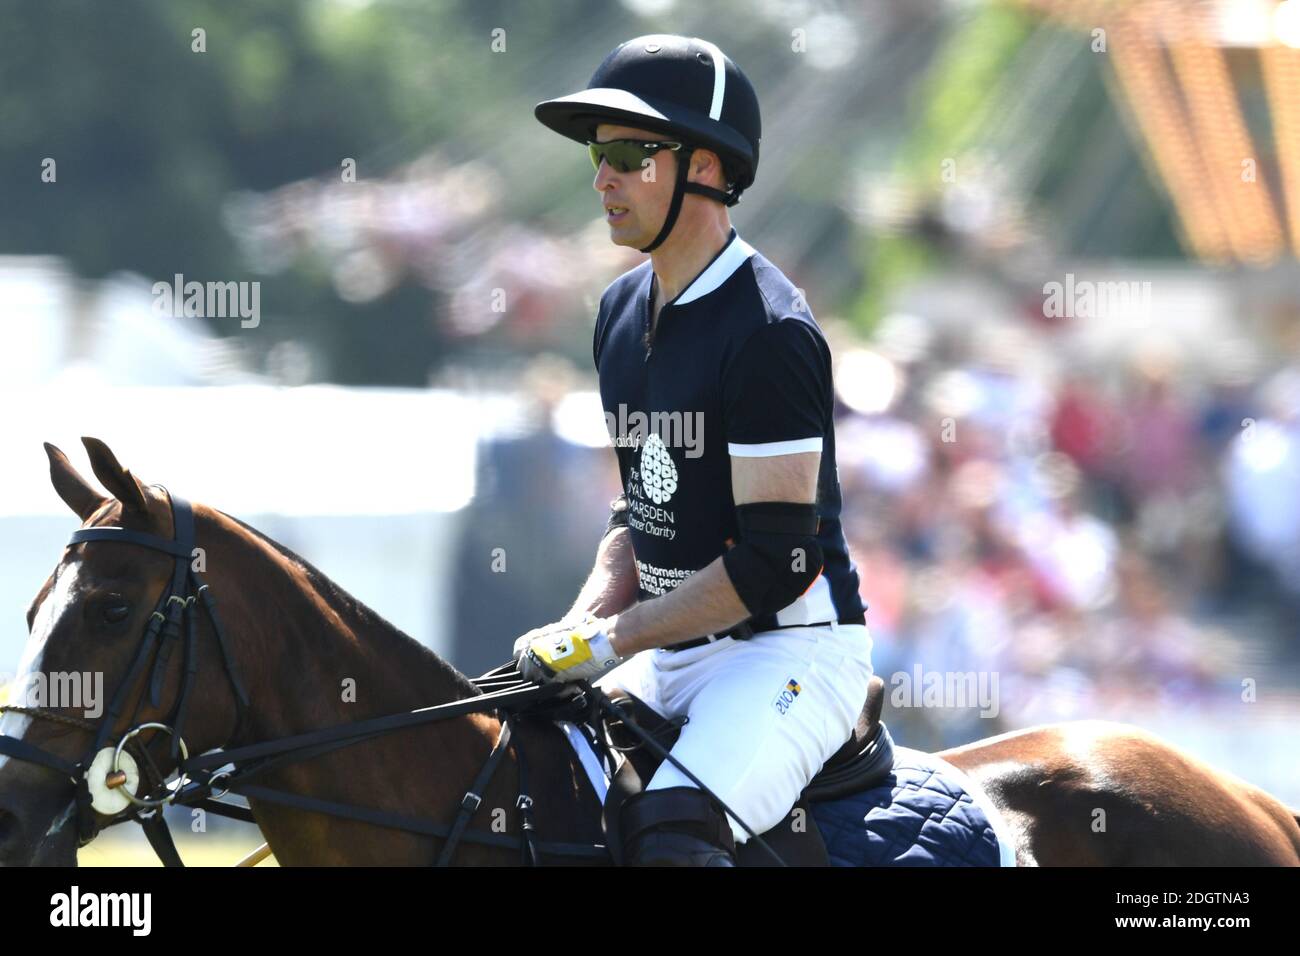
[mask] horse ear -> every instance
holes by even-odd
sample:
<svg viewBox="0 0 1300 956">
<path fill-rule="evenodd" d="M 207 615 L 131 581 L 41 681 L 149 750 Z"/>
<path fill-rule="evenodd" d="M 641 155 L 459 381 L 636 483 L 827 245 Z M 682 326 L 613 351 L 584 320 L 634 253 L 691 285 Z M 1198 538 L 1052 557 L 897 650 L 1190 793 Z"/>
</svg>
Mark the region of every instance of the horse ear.
<svg viewBox="0 0 1300 956">
<path fill-rule="evenodd" d="M 109 492 L 129 510 L 145 515 L 148 510 L 146 496 L 137 479 L 119 463 L 113 453 L 106 444 L 97 439 L 83 436 L 82 441 L 88 452 L 94 474 Z"/>
<path fill-rule="evenodd" d="M 84 521 L 100 507 L 106 499 L 80 476 L 62 451 L 50 443 L 43 443 L 49 459 L 51 481 L 60 498 Z"/>
</svg>

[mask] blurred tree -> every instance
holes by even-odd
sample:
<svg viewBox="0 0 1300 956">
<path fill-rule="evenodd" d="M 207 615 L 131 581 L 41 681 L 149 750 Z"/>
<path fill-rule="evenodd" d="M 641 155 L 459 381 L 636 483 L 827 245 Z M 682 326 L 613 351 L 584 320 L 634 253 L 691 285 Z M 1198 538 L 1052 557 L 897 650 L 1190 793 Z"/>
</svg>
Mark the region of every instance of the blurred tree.
<svg viewBox="0 0 1300 956">
<path fill-rule="evenodd" d="M 224 221 L 227 198 L 239 191 L 264 191 L 308 178 L 336 181 L 343 158 L 355 158 L 361 178 L 383 176 L 437 142 L 468 156 L 490 132 L 480 118 L 486 103 L 499 117 L 504 96 L 515 113 L 531 94 L 504 88 L 528 79 L 491 58 L 491 16 L 476 4 L 368 4 L 291 0 L 274 4 L 234 5 L 204 0 L 121 0 L 108 5 L 54 0 L 41 4 L 8 3 L 0 39 L 0 113 L 1 253 L 62 255 L 79 275 L 94 278 L 125 269 L 162 281 L 178 273 L 199 281 L 259 278 L 266 322 L 239 332 L 254 350 L 265 353 L 277 342 L 297 338 L 327 362 L 315 375 L 349 383 L 424 384 L 444 342 L 433 320 L 437 294 L 409 280 L 361 308 L 341 300 L 319 261 L 294 262 L 276 275 L 258 275 L 261 263 L 245 262 Z M 546 43 L 576 20 L 591 19 L 599 5 L 592 0 L 571 0 L 540 9 L 527 5 L 505 18 L 518 45 Z M 57 182 L 42 182 L 42 162 L 48 157 L 57 163 Z M 216 331 L 231 334 L 238 326 L 216 322 Z"/>
<path fill-rule="evenodd" d="M 993 229 L 1012 223 L 1031 241 L 1042 240 L 1064 255 L 1145 258 L 1182 258 L 1169 201 L 1146 168 L 1104 83 L 1109 66 L 1104 55 L 1090 51 L 1090 36 L 1044 20 L 1039 14 L 1002 3 L 988 3 L 954 12 L 944 43 L 916 94 L 917 116 L 896 154 L 896 187 L 912 198 L 918 212 L 904 233 L 885 231 L 870 238 L 865 266 L 868 279 L 851 313 L 858 327 L 868 332 L 886 310 L 894 290 L 923 273 L 941 267 L 950 255 L 963 255 L 962 242 L 982 242 L 986 235 L 957 236 L 943 212 L 951 190 L 985 202 Z"/>
</svg>

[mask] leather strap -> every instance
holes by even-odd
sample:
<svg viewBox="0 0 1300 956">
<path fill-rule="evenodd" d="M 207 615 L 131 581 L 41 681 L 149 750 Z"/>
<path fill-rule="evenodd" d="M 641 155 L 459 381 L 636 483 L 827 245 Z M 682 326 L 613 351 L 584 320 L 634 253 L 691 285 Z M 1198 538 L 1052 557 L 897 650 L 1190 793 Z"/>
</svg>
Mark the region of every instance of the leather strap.
<svg viewBox="0 0 1300 956">
<path fill-rule="evenodd" d="M 467 825 L 482 803 L 482 796 L 510 742 L 511 732 L 510 718 L 507 714 L 502 720 L 499 735 L 491 753 L 463 798 L 447 840 L 436 864 L 440 867 L 449 865 Z"/>
<path fill-rule="evenodd" d="M 683 642 L 666 646 L 664 650 L 677 651 L 689 649 L 718 641 L 726 637 L 731 637 L 736 640 L 748 640 L 755 633 L 749 622 L 743 622 L 727 630 L 714 634 L 706 635 Z"/>
<path fill-rule="evenodd" d="M 165 867 L 184 867 L 170 832 L 164 820 L 161 808 L 156 808 L 151 816 L 140 820 L 141 826 L 151 846 Z"/>
<path fill-rule="evenodd" d="M 729 636 L 737 640 L 747 640 L 757 633 L 797 627 L 812 627 L 827 626 L 833 622 L 827 621 L 808 624 L 776 625 L 756 627 L 752 619 L 733 628 L 715 635 L 708 635 L 665 647 L 664 650 L 677 651 L 684 650 L 710 643 Z M 865 625 L 865 614 L 857 615 L 841 618 L 835 623 L 846 625 Z"/>
<path fill-rule="evenodd" d="M 670 206 L 663 225 L 658 235 L 649 245 L 640 249 L 641 253 L 648 253 L 659 247 L 666 239 L 671 232 L 677 220 L 686 190 L 687 180 L 691 155 L 694 147 L 684 146 L 677 154 L 677 172 Z"/>
<path fill-rule="evenodd" d="M 529 792 L 527 766 L 525 755 L 523 748 L 511 745 L 516 758 L 518 778 L 518 793 L 516 805 L 520 815 L 521 849 L 522 864 L 526 866 L 540 866 L 540 853 L 537 846 L 536 827 L 532 811 L 532 799 Z"/>
<path fill-rule="evenodd" d="M 141 545 L 151 549 L 188 559 L 192 558 L 192 547 L 186 547 L 183 543 L 140 532 L 118 527 L 105 527 L 78 530 L 73 532 L 69 540 L 69 545 L 91 541 L 98 541 L 102 540 Z"/>
<path fill-rule="evenodd" d="M 59 772 L 74 781 L 79 781 L 83 771 L 78 765 L 21 739 L 9 736 L 0 736 L 0 755 L 12 757 L 25 762 L 35 763 Z"/>
</svg>

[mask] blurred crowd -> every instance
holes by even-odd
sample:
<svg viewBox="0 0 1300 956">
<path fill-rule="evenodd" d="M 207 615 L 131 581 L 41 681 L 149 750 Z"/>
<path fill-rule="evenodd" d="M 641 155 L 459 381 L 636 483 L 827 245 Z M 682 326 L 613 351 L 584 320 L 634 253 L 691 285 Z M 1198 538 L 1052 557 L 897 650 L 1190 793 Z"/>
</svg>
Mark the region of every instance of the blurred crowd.
<svg viewBox="0 0 1300 956">
<path fill-rule="evenodd" d="M 1069 343 L 1049 332 L 995 337 L 995 346 L 964 330 L 932 339 L 922 353 L 887 360 L 898 387 L 889 407 L 871 415 L 843 409 L 837 428 L 846 535 L 859 569 L 881 676 L 914 669 L 997 674 L 999 715 L 992 723 L 969 709 L 916 712 L 910 743 L 935 746 L 1040 722 L 1091 717 L 1125 719 L 1136 712 L 1165 707 L 1229 708 L 1240 701 L 1244 680 L 1260 681 L 1259 661 L 1294 660 L 1300 577 L 1300 370 L 1284 367 L 1259 380 L 1241 363 L 1199 368 L 1171 347 L 1145 342 L 1093 370 L 1067 353 Z"/>
</svg>

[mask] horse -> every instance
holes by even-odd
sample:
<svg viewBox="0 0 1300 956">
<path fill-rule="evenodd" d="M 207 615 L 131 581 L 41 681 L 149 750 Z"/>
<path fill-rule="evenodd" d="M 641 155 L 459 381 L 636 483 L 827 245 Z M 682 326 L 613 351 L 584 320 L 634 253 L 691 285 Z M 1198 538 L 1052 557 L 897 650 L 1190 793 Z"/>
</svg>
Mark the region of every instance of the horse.
<svg viewBox="0 0 1300 956">
<path fill-rule="evenodd" d="M 0 759 L 0 863 L 7 865 L 75 865 L 78 848 L 121 819 L 94 809 L 81 818 L 76 773 L 92 736 L 111 743 L 156 724 L 142 754 L 162 780 L 180 765 L 176 745 L 154 754 L 173 703 L 184 701 L 186 753 L 223 752 L 439 705 L 456 715 L 394 730 L 268 770 L 265 785 L 328 804 L 366 807 L 375 813 L 440 821 L 442 837 L 247 796 L 251 815 L 280 865 L 427 865 L 449 848 L 446 824 L 459 813 L 474 831 L 518 833 L 531 826 L 543 844 L 600 846 L 602 805 L 565 733 L 552 720 L 515 721 L 473 700 L 485 693 L 480 686 L 345 592 L 305 560 L 232 516 L 196 502 L 191 508 L 193 555 L 98 541 L 89 529 L 121 529 L 155 539 L 182 540 L 179 513 L 165 488 L 140 482 L 98 439 L 82 438 L 95 476 L 109 493 L 105 497 L 79 474 L 60 450 L 46 443 L 53 488 L 82 524 L 27 610 L 29 635 L 19 676 L 98 671 L 124 704 L 94 722 L 72 717 L 70 707 L 5 707 L 0 730 L 13 744 Z M 937 753 L 979 783 L 1008 823 L 1017 865 L 1300 865 L 1300 818 L 1269 794 L 1132 727 L 1097 720 L 1041 725 Z M 187 654 L 157 658 L 151 675 L 138 666 L 139 637 L 166 608 L 174 571 L 191 558 L 202 563 L 207 597 L 219 600 L 220 614 L 196 615 Z M 456 865 L 518 865 L 521 853 L 511 844 L 450 841 Z M 543 857 L 547 864 L 609 865 L 608 854 Z M 488 764 L 498 766 L 471 804 L 465 800 Z M 529 802 L 521 801 L 522 755 L 526 755 Z M 501 748 L 503 729 L 513 730 L 512 748 Z"/>
</svg>

